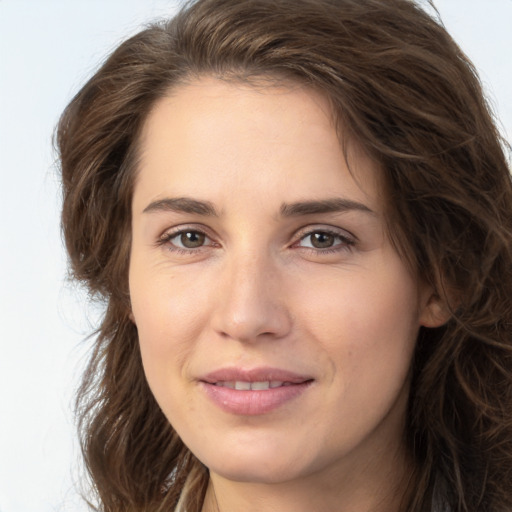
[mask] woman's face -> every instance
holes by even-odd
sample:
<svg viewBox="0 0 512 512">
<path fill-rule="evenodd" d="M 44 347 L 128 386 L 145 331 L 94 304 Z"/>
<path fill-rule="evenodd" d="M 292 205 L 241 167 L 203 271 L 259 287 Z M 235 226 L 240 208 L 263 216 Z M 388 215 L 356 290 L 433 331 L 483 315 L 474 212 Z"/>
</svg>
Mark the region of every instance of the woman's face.
<svg viewBox="0 0 512 512">
<path fill-rule="evenodd" d="M 401 450 L 411 359 L 419 327 L 431 323 L 431 295 L 408 270 L 386 236 L 377 170 L 370 160 L 353 149 L 349 156 L 352 176 L 343 155 L 326 100 L 304 88 L 261 88 L 207 78 L 178 88 L 155 105 L 143 130 L 141 159 L 133 197 L 133 237 L 129 277 L 133 319 L 138 329 L 142 358 L 149 385 L 163 411 L 187 446 L 217 476 L 240 481 L 271 482 L 287 481 L 329 471 L 348 472 L 359 466 L 371 471 L 385 466 Z"/>
</svg>

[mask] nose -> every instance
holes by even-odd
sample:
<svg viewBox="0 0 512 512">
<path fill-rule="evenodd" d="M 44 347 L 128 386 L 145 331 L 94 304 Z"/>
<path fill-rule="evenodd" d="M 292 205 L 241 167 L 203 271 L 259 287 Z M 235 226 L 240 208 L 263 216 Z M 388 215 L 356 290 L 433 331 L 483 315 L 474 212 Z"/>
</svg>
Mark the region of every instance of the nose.
<svg viewBox="0 0 512 512">
<path fill-rule="evenodd" d="M 286 295 L 277 265 L 273 264 L 270 257 L 256 256 L 249 256 L 244 258 L 239 257 L 227 262 L 218 277 L 219 281 L 217 300 L 212 320 L 214 330 L 222 336 L 242 342 L 253 342 L 265 339 L 277 339 L 285 337 L 291 331 L 292 321 L 286 302 Z"/>
</svg>

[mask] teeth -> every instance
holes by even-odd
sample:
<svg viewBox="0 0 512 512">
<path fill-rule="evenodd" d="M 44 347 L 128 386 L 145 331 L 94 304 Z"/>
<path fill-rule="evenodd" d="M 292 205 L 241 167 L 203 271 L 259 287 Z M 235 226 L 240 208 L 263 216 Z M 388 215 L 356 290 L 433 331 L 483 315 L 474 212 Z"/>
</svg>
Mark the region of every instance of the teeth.
<svg viewBox="0 0 512 512">
<path fill-rule="evenodd" d="M 251 389 L 254 390 L 265 390 L 269 389 L 270 385 L 271 384 L 267 381 L 263 381 L 265 382 L 252 382 L 251 385 Z"/>
<path fill-rule="evenodd" d="M 217 382 L 216 385 L 222 387 L 239 390 L 266 390 L 288 385 L 290 384 L 282 381 L 259 381 L 255 382 L 239 381 L 225 381 L 221 382 Z"/>
</svg>

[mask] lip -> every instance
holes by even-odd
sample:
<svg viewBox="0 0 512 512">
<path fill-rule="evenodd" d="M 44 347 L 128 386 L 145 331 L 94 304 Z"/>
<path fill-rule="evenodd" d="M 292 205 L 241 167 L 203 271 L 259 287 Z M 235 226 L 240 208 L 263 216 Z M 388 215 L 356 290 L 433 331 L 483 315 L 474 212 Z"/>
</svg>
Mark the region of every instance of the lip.
<svg viewBox="0 0 512 512">
<path fill-rule="evenodd" d="M 276 409 L 303 394 L 310 386 L 314 380 L 311 376 L 303 375 L 283 369 L 266 367 L 262 368 L 244 369 L 231 367 L 220 369 L 207 374 L 199 379 L 200 386 L 210 400 L 224 411 L 232 414 L 250 416 L 266 414 Z M 232 383 L 235 382 L 247 382 L 251 383 L 260 382 L 284 383 L 277 387 L 270 387 L 266 389 L 257 389 L 241 390 L 225 387 L 223 383 Z"/>
</svg>

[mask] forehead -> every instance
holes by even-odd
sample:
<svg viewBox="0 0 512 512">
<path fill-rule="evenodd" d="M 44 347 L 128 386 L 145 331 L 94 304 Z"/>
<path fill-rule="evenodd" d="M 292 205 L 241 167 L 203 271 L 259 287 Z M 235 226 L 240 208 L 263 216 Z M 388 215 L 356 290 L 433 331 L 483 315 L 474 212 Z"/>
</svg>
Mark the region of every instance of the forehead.
<svg viewBox="0 0 512 512">
<path fill-rule="evenodd" d="M 189 194 L 192 183 L 197 194 L 215 195 L 228 179 L 232 190 L 235 182 L 240 189 L 249 187 L 272 196 L 281 195 L 280 200 L 296 200 L 306 193 L 321 198 L 336 190 L 380 203 L 378 178 L 375 165 L 354 143 L 347 143 L 344 151 L 343 134 L 336 128 L 332 109 L 328 100 L 321 94 L 303 86 L 287 83 L 283 85 L 227 81 L 206 77 L 195 81 L 177 86 L 155 104 L 146 121 L 140 139 L 140 162 L 136 188 L 148 196 L 165 190 L 176 195 Z"/>
</svg>

